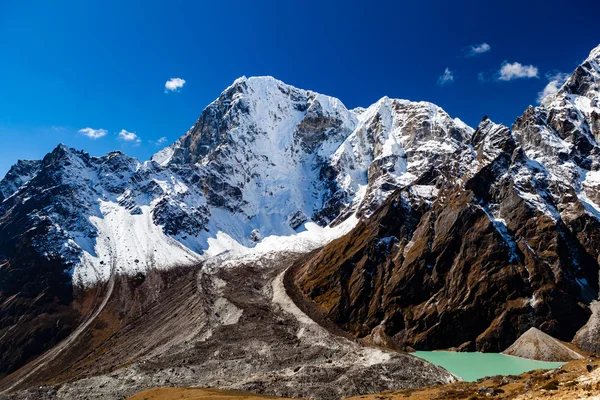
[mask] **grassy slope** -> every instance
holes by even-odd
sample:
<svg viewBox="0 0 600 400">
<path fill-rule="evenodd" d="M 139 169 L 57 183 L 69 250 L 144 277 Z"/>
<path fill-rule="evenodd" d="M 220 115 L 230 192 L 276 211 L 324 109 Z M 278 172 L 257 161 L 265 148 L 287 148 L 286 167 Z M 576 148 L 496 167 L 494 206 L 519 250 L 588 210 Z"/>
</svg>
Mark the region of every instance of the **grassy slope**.
<svg viewBox="0 0 600 400">
<path fill-rule="evenodd" d="M 159 388 L 157 389 L 151 389 L 140 392 L 128 398 L 128 400 L 169 400 L 173 399 L 196 400 L 248 400 L 271 399 L 275 399 L 275 397 L 261 395 L 247 392 L 228 390 L 211 389 L 189 388 Z"/>
</svg>

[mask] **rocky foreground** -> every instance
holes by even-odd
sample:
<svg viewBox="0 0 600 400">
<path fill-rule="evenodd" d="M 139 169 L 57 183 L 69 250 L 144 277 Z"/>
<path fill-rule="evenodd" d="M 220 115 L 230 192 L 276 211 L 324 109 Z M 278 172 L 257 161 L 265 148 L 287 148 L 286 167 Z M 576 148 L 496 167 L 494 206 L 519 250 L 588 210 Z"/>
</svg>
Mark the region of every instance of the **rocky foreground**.
<svg viewBox="0 0 600 400">
<path fill-rule="evenodd" d="M 169 400 L 173 399 L 196 400 L 252 400 L 277 399 L 292 400 L 278 397 L 268 396 L 247 392 L 229 390 L 211 389 L 187 388 L 159 388 L 146 390 L 129 397 L 127 400 Z"/>
<path fill-rule="evenodd" d="M 198 386 L 251 391 L 269 395 L 318 399 L 336 399 L 390 389 L 413 388 L 454 382 L 457 378 L 441 368 L 408 354 L 368 347 L 351 338 L 341 337 L 316 323 L 296 306 L 284 288 L 284 272 L 297 255 L 279 255 L 254 259 L 206 263 L 196 268 L 185 268 L 122 279 L 114 283 L 112 295 L 101 312 L 63 350 L 44 360 L 43 368 L 36 368 L 35 362 L 2 380 L 3 389 L 11 391 L 0 399 L 121 399 L 144 389 L 165 386 Z"/>
<path fill-rule="evenodd" d="M 600 400 L 600 358 L 595 357 L 584 360 L 571 362 L 556 370 L 547 371 L 540 370 L 522 374 L 518 376 L 499 376 L 481 379 L 477 382 L 459 382 L 436 387 L 411 390 L 405 390 L 353 397 L 347 400 L 452 400 L 465 399 L 472 400 L 493 398 L 497 399 L 530 400 L 548 398 L 559 400 Z M 248 400 L 273 398 L 249 393 L 235 393 L 210 389 L 190 388 L 163 388 L 145 391 L 132 396 L 128 400 L 164 400 L 178 398 L 190 400 Z"/>
</svg>

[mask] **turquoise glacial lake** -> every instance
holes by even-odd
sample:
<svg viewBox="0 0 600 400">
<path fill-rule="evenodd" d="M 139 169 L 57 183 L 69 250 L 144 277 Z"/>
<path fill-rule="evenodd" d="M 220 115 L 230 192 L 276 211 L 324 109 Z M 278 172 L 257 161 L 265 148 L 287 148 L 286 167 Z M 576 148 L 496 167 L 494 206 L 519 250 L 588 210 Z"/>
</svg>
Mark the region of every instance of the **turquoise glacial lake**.
<svg viewBox="0 0 600 400">
<path fill-rule="evenodd" d="M 489 376 L 500 375 L 516 375 L 526 372 L 538 369 L 553 369 L 565 364 L 560 362 L 545 362 L 532 360 L 495 353 L 463 352 L 435 351 L 417 351 L 412 354 L 444 368 L 450 372 L 460 377 L 465 381 L 475 381 L 480 378 Z"/>
</svg>

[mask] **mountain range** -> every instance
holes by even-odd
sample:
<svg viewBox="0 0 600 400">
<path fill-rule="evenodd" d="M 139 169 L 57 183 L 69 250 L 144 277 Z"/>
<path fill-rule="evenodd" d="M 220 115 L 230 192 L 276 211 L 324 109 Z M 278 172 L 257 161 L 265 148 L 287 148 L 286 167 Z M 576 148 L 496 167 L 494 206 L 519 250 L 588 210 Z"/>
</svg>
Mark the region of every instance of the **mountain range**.
<svg viewBox="0 0 600 400">
<path fill-rule="evenodd" d="M 240 324 L 236 309 L 250 314 L 246 300 L 223 297 L 219 284 L 242 285 L 244 278 L 258 286 L 284 272 L 276 260 L 259 272 L 261 260 L 285 259 L 287 288 L 304 307 L 321 316 L 323 324 L 348 341 L 395 350 L 455 349 L 500 352 L 532 327 L 591 351 L 600 351 L 599 315 L 592 312 L 600 290 L 600 50 L 597 46 L 557 92 L 545 98 L 540 106 L 528 108 L 510 128 L 493 122 L 486 116 L 474 129 L 432 103 L 383 98 L 368 107 L 348 110 L 339 99 L 293 87 L 271 77 L 239 78 L 208 106 L 185 135 L 144 162 L 117 151 L 98 158 L 61 144 L 41 160 L 17 162 L 0 183 L 0 373 L 4 389 L 24 388 L 36 383 L 52 384 L 79 379 L 64 362 L 61 380 L 52 374 L 36 378 L 43 366 L 71 350 L 84 360 L 101 342 L 76 350 L 67 349 L 109 312 L 104 329 L 119 340 L 117 325 L 131 328 L 145 313 L 179 284 L 170 284 L 174 271 L 194 270 L 192 290 L 209 290 L 214 300 L 201 307 L 232 318 L 218 327 Z M 98 375 L 141 360 L 122 351 Z M 308 396 L 307 392 L 288 392 L 270 381 L 266 393 Z M 228 264 L 227 276 L 201 277 Z M 438 381 L 451 381 L 453 377 L 430 369 Z M 205 336 L 217 329 L 207 313 Z M 53 350 L 56 354 L 36 365 L 36 357 Z M 230 270 L 238 267 L 251 277 L 238 276 Z M 359 389 L 345 388 L 344 395 L 364 393 Z M 155 357 L 164 357 L 166 349 L 152 349 Z"/>
</svg>

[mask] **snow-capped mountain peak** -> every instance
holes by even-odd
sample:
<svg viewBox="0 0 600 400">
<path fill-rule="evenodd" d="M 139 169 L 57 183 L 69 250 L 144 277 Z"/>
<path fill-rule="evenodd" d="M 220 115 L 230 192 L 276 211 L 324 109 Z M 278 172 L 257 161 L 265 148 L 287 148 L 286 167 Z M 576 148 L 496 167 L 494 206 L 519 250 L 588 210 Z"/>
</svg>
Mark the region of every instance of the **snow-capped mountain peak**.
<svg viewBox="0 0 600 400">
<path fill-rule="evenodd" d="M 397 188 L 409 185 L 433 166 L 439 166 L 462 149 L 473 133 L 472 129 L 431 103 L 384 98 L 364 109 L 348 110 L 339 99 L 288 85 L 272 77 L 240 77 L 204 110 L 190 130 L 173 144 L 155 154 L 149 162 L 140 162 L 120 152 L 112 152 L 103 157 L 93 157 L 61 145 L 41 161 L 19 166 L 0 185 L 4 198 L 0 210 L 3 227 L 16 224 L 19 217 L 29 221 L 22 229 L 47 221 L 46 240 L 32 242 L 33 249 L 47 259 L 54 258 L 61 260 L 77 281 L 87 284 L 107 279 L 110 273 L 143 271 L 150 268 L 195 262 L 208 248 L 226 250 L 241 246 L 252 247 L 272 236 L 295 236 L 313 223 L 312 230 L 343 221 L 356 212 L 368 214 Z M 303 243 L 307 249 L 323 243 L 320 239 Z M 35 201 L 35 209 L 23 208 L 20 204 Z M 25 183 L 34 180 L 30 188 Z"/>
</svg>

